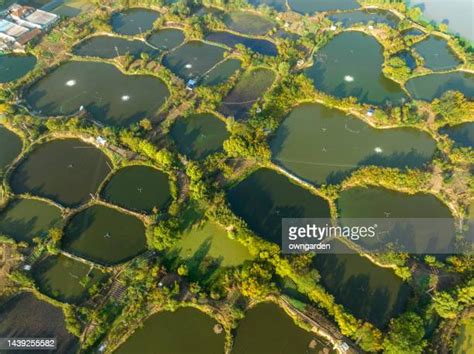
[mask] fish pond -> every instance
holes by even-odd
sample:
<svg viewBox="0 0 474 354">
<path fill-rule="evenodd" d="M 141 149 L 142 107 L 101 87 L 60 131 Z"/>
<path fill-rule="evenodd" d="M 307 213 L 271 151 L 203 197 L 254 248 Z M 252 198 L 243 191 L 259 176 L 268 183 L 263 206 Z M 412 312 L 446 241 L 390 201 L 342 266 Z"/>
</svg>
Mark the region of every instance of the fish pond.
<svg viewBox="0 0 474 354">
<path fill-rule="evenodd" d="M 435 73 L 421 76 L 410 79 L 406 84 L 406 88 L 414 98 L 427 101 L 431 101 L 442 96 L 446 92 L 452 90 L 461 92 L 465 96 L 470 99 L 474 98 L 474 74 L 466 72 L 458 71 L 457 72 L 443 73 Z"/>
<path fill-rule="evenodd" d="M 78 339 L 68 332 L 65 325 L 65 319 L 61 308 L 56 307 L 46 302 L 36 299 L 32 293 L 21 293 L 8 300 L 0 305 L 0 336 L 3 338 L 20 337 L 47 338 L 57 338 L 57 349 L 53 352 L 61 354 L 68 354 L 76 352 L 79 347 Z"/>
<path fill-rule="evenodd" d="M 273 83 L 275 79 L 275 74 L 272 70 L 264 68 L 258 68 L 246 72 L 241 76 L 235 86 L 223 100 L 219 109 L 221 113 L 227 116 L 233 116 L 235 119 L 240 120 L 245 118 L 251 108 L 258 100 L 270 87 Z"/>
<path fill-rule="evenodd" d="M 98 35 L 85 40 L 72 49 L 74 54 L 80 56 L 98 57 L 100 58 L 109 59 L 128 54 L 134 57 L 139 57 L 141 53 L 146 53 L 152 55 L 154 55 L 157 51 L 141 40 L 130 40 L 119 37 L 115 37 L 106 35 Z"/>
<path fill-rule="evenodd" d="M 329 206 L 326 200 L 291 182 L 287 177 L 269 169 L 259 169 L 246 178 L 228 191 L 228 200 L 233 211 L 237 215 L 245 220 L 250 228 L 266 240 L 277 244 L 281 244 L 281 218 L 326 218 L 330 217 L 330 213 Z"/>
<path fill-rule="evenodd" d="M 225 82 L 241 68 L 241 61 L 237 59 L 231 59 L 226 60 L 214 67 L 213 69 L 203 76 L 202 80 L 200 83 L 205 86 L 213 86 L 221 84 Z"/>
<path fill-rule="evenodd" d="M 216 32 L 211 32 L 204 38 L 208 41 L 220 43 L 225 45 L 231 48 L 235 48 L 239 44 L 243 45 L 251 50 L 256 53 L 269 56 L 278 56 L 278 51 L 276 45 L 270 41 L 262 39 L 256 39 L 238 35 L 230 32 L 222 31 Z"/>
<path fill-rule="evenodd" d="M 220 274 L 227 267 L 231 267 L 238 266 L 253 258 L 248 249 L 242 244 L 236 240 L 230 238 L 228 232 L 222 227 L 212 221 L 205 218 L 203 211 L 199 210 L 196 206 L 192 205 L 185 212 L 181 220 L 179 239 L 175 245 L 170 251 L 166 253 L 165 257 L 168 268 L 173 269 L 184 263 L 189 269 L 189 279 L 192 281 L 199 281 L 205 284 L 212 280 L 214 275 Z"/>
<path fill-rule="evenodd" d="M 34 68 L 36 63 L 36 57 L 29 55 L 0 55 L 0 83 L 6 83 L 17 80 L 24 76 Z"/>
<path fill-rule="evenodd" d="M 105 199 L 111 203 L 121 206 L 127 209 L 148 213 L 161 210 L 170 202 L 171 198 L 168 175 L 161 171 L 151 167 L 145 166 L 130 166 L 122 169 L 116 172 L 107 183 L 102 194 Z"/>
<path fill-rule="evenodd" d="M 171 28 L 165 28 L 158 31 L 154 32 L 147 38 L 147 42 L 161 51 L 166 51 L 174 48 L 178 46 L 184 42 L 185 37 L 183 31 L 179 29 Z"/>
<path fill-rule="evenodd" d="M 372 10 L 362 10 L 347 12 L 338 13 L 330 16 L 329 17 L 330 20 L 335 23 L 341 23 L 345 27 L 351 27 L 357 24 L 377 24 L 382 23 L 388 25 L 394 29 L 397 25 L 399 21 L 397 16 L 388 11 L 378 10 Z"/>
<path fill-rule="evenodd" d="M 452 141 L 453 139 L 455 147 L 462 147 L 474 149 L 474 122 L 467 122 L 469 123 L 464 123 L 452 126 L 447 126 L 440 129 L 440 134 L 447 134 Z"/>
<path fill-rule="evenodd" d="M 345 32 L 333 38 L 328 44 L 313 55 L 313 65 L 305 70 L 305 74 L 313 81 L 315 88 L 338 98 L 355 97 L 359 102 L 380 105 L 385 103 L 398 104 L 407 99 L 407 96 L 399 84 L 385 77 L 382 72 L 383 57 L 382 48 L 375 38 L 360 32 Z"/>
<path fill-rule="evenodd" d="M 171 129 L 171 135 L 175 141 L 181 153 L 195 160 L 203 159 L 213 153 L 221 151 L 223 143 L 230 135 L 226 129 L 226 124 L 210 113 L 204 113 L 202 114 L 196 114 L 176 120 Z"/>
<path fill-rule="evenodd" d="M 142 327 L 139 328 L 114 352 L 118 354 L 155 354 L 159 348 L 159 354 L 220 354 L 224 353 L 224 347 L 225 337 L 224 333 L 216 334 L 213 327 L 218 323 L 206 314 L 192 307 L 180 308 L 174 312 L 167 311 L 158 313 L 151 316 L 144 322 Z"/>
<path fill-rule="evenodd" d="M 257 36 L 264 35 L 270 31 L 276 24 L 270 19 L 253 13 L 251 12 L 239 11 L 237 12 L 232 12 L 224 14 L 224 23 L 230 30 L 244 34 Z"/>
<path fill-rule="evenodd" d="M 10 181 L 14 193 L 29 193 L 54 200 L 66 206 L 75 206 L 89 200 L 90 194 L 95 192 L 110 170 L 110 160 L 102 151 L 93 146 L 78 139 L 67 139 L 63 140 L 55 140 L 38 145 L 20 164 L 13 172 Z"/>
<path fill-rule="evenodd" d="M 391 219 L 430 219 L 430 224 L 401 224 L 395 223 L 388 233 L 379 238 L 374 239 L 372 243 L 361 242 L 362 246 L 381 248 L 388 243 L 400 245 L 407 250 L 416 250 L 417 254 L 436 253 L 444 253 L 450 251 L 455 240 L 454 229 L 454 222 L 449 208 L 433 195 L 420 193 L 412 195 L 382 188 L 372 187 L 366 188 L 358 187 L 342 191 L 336 203 L 341 219 L 362 218 L 385 218 L 389 223 Z"/>
<path fill-rule="evenodd" d="M 65 229 L 62 241 L 62 245 L 65 250 L 77 255 L 104 265 L 110 265 L 119 263 L 130 259 L 144 251 L 146 247 L 145 234 L 145 229 L 143 223 L 135 217 L 101 205 L 94 205 L 80 212 L 72 217 Z"/>
<path fill-rule="evenodd" d="M 0 144 L 2 148 L 0 150 L 0 174 L 14 161 L 17 156 L 21 153 L 23 144 L 21 138 L 14 133 L 8 129 L 0 125 Z"/>
<path fill-rule="evenodd" d="M 431 35 L 424 40 L 414 45 L 414 49 L 423 57 L 425 67 L 434 71 L 452 70 L 462 63 L 457 57 L 453 50 L 450 47 L 445 39 Z"/>
<path fill-rule="evenodd" d="M 112 16 L 111 23 L 114 32 L 125 35 L 139 35 L 152 29 L 154 23 L 160 15 L 158 12 L 146 9 L 135 8 L 123 12 L 117 13 Z"/>
<path fill-rule="evenodd" d="M 127 126 L 144 118 L 154 119 L 159 109 L 165 102 L 169 95 L 168 87 L 158 78 L 145 75 L 125 75 L 113 65 L 99 62 L 83 62 L 71 61 L 58 67 L 33 85 L 27 92 L 25 98 L 27 103 L 34 112 L 43 115 L 54 116 L 71 115 L 79 112 L 83 109 L 99 122 L 116 126 Z"/>
<path fill-rule="evenodd" d="M 301 14 L 313 14 L 316 12 L 324 12 L 338 10 L 350 10 L 359 8 L 360 4 L 355 0 L 317 0 L 319 1 L 311 0 L 288 0 L 288 4 L 291 9 L 292 10 Z"/>
<path fill-rule="evenodd" d="M 221 47 L 204 43 L 199 41 L 191 41 L 179 47 L 166 55 L 163 60 L 164 65 L 167 67 L 177 75 L 183 79 L 197 79 L 205 74 L 223 59 L 225 49 Z"/>
<path fill-rule="evenodd" d="M 252 5 L 257 7 L 262 6 L 267 6 L 274 9 L 279 12 L 284 12 L 288 10 L 286 0 L 249 0 L 248 2 Z"/>
<path fill-rule="evenodd" d="M 338 183 L 354 170 L 362 166 L 373 165 L 388 167 L 410 168 L 419 167 L 431 160 L 436 148 L 436 143 L 428 133 L 411 128 L 377 129 L 370 126 L 361 120 L 348 115 L 336 109 L 328 108 L 320 104 L 301 104 L 292 111 L 279 127 L 275 136 L 271 142 L 272 157 L 275 162 L 293 173 L 304 179 L 317 184 Z"/>
<path fill-rule="evenodd" d="M 331 349 L 331 345 L 327 343 L 313 333 L 307 331 L 296 325 L 292 318 L 287 315 L 284 310 L 274 303 L 261 303 L 248 311 L 237 327 L 234 342 L 234 346 L 231 352 L 233 354 L 299 354 L 336 353 Z"/>
<path fill-rule="evenodd" d="M 50 256 L 43 260 L 33 268 L 33 276 L 41 292 L 45 293 L 49 296 L 64 302 L 73 303 L 79 302 L 87 298 L 89 289 L 93 286 L 99 283 L 105 279 L 105 274 L 98 269 L 94 269 L 85 264 L 62 255 Z"/>
<path fill-rule="evenodd" d="M 343 248 L 348 247 L 339 242 L 333 241 L 338 243 L 333 245 L 333 250 L 341 252 L 336 254 L 317 254 L 313 261 L 313 266 L 320 272 L 322 284 L 336 297 L 336 302 L 345 306 L 358 318 L 365 319 L 379 327 L 384 327 L 390 319 L 404 311 L 408 298 L 411 293 L 409 286 L 390 269 L 378 267 L 366 258 L 357 254 L 348 254 Z"/>
<path fill-rule="evenodd" d="M 43 237 L 47 236 L 49 230 L 53 228 L 62 228 L 62 219 L 60 209 L 46 202 L 33 199 L 18 199 L 10 202 L 5 209 L 0 212 L 0 233 L 11 237 L 18 242 L 24 241 L 33 245 L 33 237 Z"/>
</svg>

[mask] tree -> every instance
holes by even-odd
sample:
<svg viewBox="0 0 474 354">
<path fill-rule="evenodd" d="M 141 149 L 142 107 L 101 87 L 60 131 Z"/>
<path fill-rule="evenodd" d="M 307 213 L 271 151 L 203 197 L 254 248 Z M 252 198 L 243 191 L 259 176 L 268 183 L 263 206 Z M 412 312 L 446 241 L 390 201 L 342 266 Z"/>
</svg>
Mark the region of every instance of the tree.
<svg viewBox="0 0 474 354">
<path fill-rule="evenodd" d="M 371 352 L 379 352 L 382 348 L 382 334 L 380 330 L 379 330 L 369 323 L 366 322 L 357 330 L 355 336 L 357 339 L 359 345 L 364 351 Z"/>
<path fill-rule="evenodd" d="M 412 312 L 406 312 L 399 317 L 391 320 L 388 334 L 384 341 L 383 346 L 386 354 L 415 354 L 422 353 L 427 343 L 423 338 L 425 334 L 422 319 L 416 314 Z"/>
<path fill-rule="evenodd" d="M 274 289 L 274 285 L 271 281 L 272 277 L 272 273 L 269 268 L 268 264 L 253 263 L 249 265 L 245 265 L 238 275 L 238 279 L 240 280 L 240 285 L 241 291 L 243 295 L 251 298 L 258 299 L 264 298 L 266 296 Z"/>
<path fill-rule="evenodd" d="M 454 319 L 457 315 L 460 310 L 460 306 L 457 300 L 452 297 L 449 293 L 445 292 L 440 292 L 435 295 L 433 299 L 433 304 L 434 308 L 440 317 L 447 319 Z"/>
</svg>

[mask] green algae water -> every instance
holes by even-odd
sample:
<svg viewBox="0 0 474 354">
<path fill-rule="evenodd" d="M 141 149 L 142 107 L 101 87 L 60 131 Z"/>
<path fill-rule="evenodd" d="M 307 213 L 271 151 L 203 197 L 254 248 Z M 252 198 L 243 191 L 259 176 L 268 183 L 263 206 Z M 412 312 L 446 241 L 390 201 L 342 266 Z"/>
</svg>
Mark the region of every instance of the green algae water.
<svg viewBox="0 0 474 354">
<path fill-rule="evenodd" d="M 406 303 L 411 293 L 409 286 L 390 269 L 378 267 L 366 258 L 357 254 L 343 254 L 343 249 L 348 247 L 337 241 L 336 249 L 342 250 L 337 254 L 319 254 L 315 256 L 313 265 L 320 272 L 322 284 L 335 296 L 337 302 L 342 304 L 358 318 L 367 320 L 379 327 L 383 328 L 392 317 L 396 316 L 405 310 Z"/>
<path fill-rule="evenodd" d="M 338 98 L 356 97 L 359 102 L 377 105 L 390 104 L 398 105 L 406 100 L 407 96 L 399 84 L 385 77 L 382 72 L 383 56 L 381 45 L 372 37 L 360 32 L 345 32 L 336 36 L 325 46 L 313 54 L 313 65 L 303 72 L 313 81 L 315 88 Z"/>
<path fill-rule="evenodd" d="M 123 12 L 117 13 L 112 16 L 111 23 L 113 30 L 117 33 L 125 35 L 139 35 L 152 29 L 154 23 L 158 18 L 160 14 L 158 12 L 146 9 L 135 8 Z"/>
<path fill-rule="evenodd" d="M 197 79 L 206 73 L 224 58 L 225 49 L 220 47 L 208 44 L 198 41 L 191 41 L 179 47 L 165 56 L 162 63 L 177 75 L 183 79 Z"/>
<path fill-rule="evenodd" d="M 141 53 L 146 53 L 152 55 L 154 55 L 157 51 L 141 40 L 128 40 L 120 37 L 116 37 L 105 35 L 100 35 L 89 38 L 75 46 L 73 49 L 73 53 L 79 56 L 100 57 L 98 58 L 110 59 L 128 54 L 134 57 L 139 57 Z"/>
<path fill-rule="evenodd" d="M 228 199 L 232 209 L 237 215 L 245 220 L 251 229 L 266 240 L 277 244 L 281 244 L 281 218 L 326 218 L 330 217 L 329 205 L 324 199 L 315 195 L 301 187 L 294 184 L 284 176 L 270 169 L 260 169 L 255 172 L 235 186 L 228 193 Z"/>
<path fill-rule="evenodd" d="M 0 126 L 0 143 L 1 147 L 0 152 L 0 175 L 8 167 L 21 152 L 23 143 L 20 138 L 14 133 L 1 125 Z"/>
<path fill-rule="evenodd" d="M 384 246 L 389 242 L 395 245 L 403 245 L 422 254 L 429 253 L 442 253 L 450 250 L 455 240 L 454 229 L 454 222 L 448 222 L 453 219 L 449 208 L 433 195 L 420 193 L 411 195 L 386 189 L 373 187 L 367 188 L 358 187 L 343 191 L 337 201 L 338 212 L 342 219 L 361 218 L 401 218 L 449 219 L 447 223 L 440 224 L 436 222 L 427 227 L 405 228 L 398 231 L 396 227 L 379 241 Z"/>
<path fill-rule="evenodd" d="M 215 32 L 211 32 L 204 37 L 208 41 L 220 43 L 225 45 L 231 48 L 235 48 L 237 44 L 241 44 L 250 49 L 254 52 L 264 55 L 270 56 L 274 56 L 278 55 L 278 51 L 276 45 L 268 40 L 252 38 L 247 37 L 234 34 L 234 33 L 223 31 L 219 31 Z"/>
<path fill-rule="evenodd" d="M 414 45 L 414 49 L 423 57 L 425 67 L 434 71 L 450 70 L 458 66 L 461 62 L 450 47 L 445 39 L 434 36 L 429 36 L 428 38 Z"/>
<path fill-rule="evenodd" d="M 154 32 L 147 38 L 147 42 L 161 51 L 164 51 L 172 49 L 180 45 L 185 39 L 183 31 L 179 29 L 171 28 L 165 28 L 155 32 Z"/>
<path fill-rule="evenodd" d="M 224 333 L 216 334 L 213 329 L 217 322 L 205 314 L 194 308 L 187 307 L 178 309 L 174 312 L 162 312 L 152 315 L 144 322 L 142 327 L 138 328 L 117 350 L 115 353 L 120 354 L 156 354 L 158 349 L 160 354 L 220 354 L 224 353 L 224 345 L 225 337 Z"/>
<path fill-rule="evenodd" d="M 10 180 L 12 188 L 15 193 L 29 193 L 54 200 L 66 206 L 76 206 L 89 200 L 91 193 L 95 193 L 110 169 L 110 160 L 102 151 L 93 146 L 78 139 L 67 139 L 63 140 L 55 140 L 38 145 L 20 164 L 13 173 Z"/>
<path fill-rule="evenodd" d="M 288 0 L 288 4 L 291 9 L 296 12 L 303 14 L 313 14 L 316 12 L 322 12 L 338 10 L 350 10 L 355 9 L 360 7 L 359 3 L 355 0 L 320 0 L 316 1 L 312 0 Z"/>
<path fill-rule="evenodd" d="M 62 247 L 67 251 L 90 260 L 106 265 L 116 264 L 130 259 L 144 251 L 146 247 L 145 234 L 145 228 L 141 221 L 135 217 L 101 205 L 94 205 L 74 215 L 67 225 L 64 232 L 64 236 L 62 240 Z"/>
<path fill-rule="evenodd" d="M 37 60 L 35 56 L 29 55 L 0 55 L 0 83 L 6 83 L 20 79 L 24 76 L 34 68 Z"/>
<path fill-rule="evenodd" d="M 407 81 L 406 86 L 407 89 L 414 98 L 427 101 L 431 101 L 442 96 L 442 95 L 448 91 L 458 91 L 464 94 L 469 99 L 474 99 L 474 74 L 466 72 L 458 71 L 457 72 L 443 73 L 434 73 L 413 78 Z"/>
<path fill-rule="evenodd" d="M 33 244 L 33 237 L 46 237 L 50 228 L 62 228 L 62 219 L 60 209 L 46 202 L 33 199 L 18 199 L 10 202 L 5 209 L 0 211 L 0 233 L 12 237 L 18 242 L 24 241 Z"/>
<path fill-rule="evenodd" d="M 54 353 L 65 354 L 75 353 L 79 347 L 78 339 L 68 332 L 65 325 L 65 319 L 61 308 L 52 305 L 46 302 L 36 299 L 34 295 L 30 293 L 21 293 L 8 300 L 4 303 L 0 305 L 0 337 L 5 338 L 17 337 L 50 338 L 57 338 L 57 348 Z"/>
<path fill-rule="evenodd" d="M 171 199 L 170 189 L 168 177 L 165 173 L 154 168 L 146 166 L 130 166 L 119 170 L 110 180 L 107 184 L 102 194 L 106 200 L 113 204 L 118 205 L 130 210 L 134 210 L 148 213 L 161 210 L 166 206 Z"/>
<path fill-rule="evenodd" d="M 203 77 L 201 84 L 205 86 L 215 86 L 221 84 L 225 82 L 241 68 L 241 61 L 237 59 L 227 59 L 221 63 L 216 66 L 210 71 L 206 74 Z"/>
<path fill-rule="evenodd" d="M 98 284 L 105 279 L 105 274 L 99 270 L 91 268 L 90 266 L 62 255 L 51 256 L 41 261 L 33 270 L 33 276 L 41 291 L 46 294 L 61 301 L 71 303 L 77 303 L 87 298 L 89 289 L 96 284 Z"/>
<path fill-rule="evenodd" d="M 470 122 L 466 123 L 462 123 L 457 125 L 451 126 L 447 126 L 440 129 L 440 134 L 447 134 L 452 141 L 453 139 L 455 147 L 461 147 L 474 149 L 474 122 Z"/>
<path fill-rule="evenodd" d="M 58 116 L 75 114 L 84 110 L 100 123 L 123 127 L 147 118 L 152 119 L 156 117 L 159 109 L 165 102 L 169 95 L 168 87 L 158 78 L 146 75 L 125 75 L 113 65 L 99 62 L 83 62 L 71 61 L 60 66 L 35 83 L 26 93 L 25 99 L 31 110 L 40 115 Z"/>
<path fill-rule="evenodd" d="M 258 68 L 245 72 L 240 78 L 235 86 L 223 100 L 219 109 L 221 113 L 227 116 L 233 116 L 235 119 L 240 120 L 245 118 L 251 108 L 258 100 L 270 87 L 273 83 L 275 79 L 275 73 L 271 70 L 263 68 Z"/>
<path fill-rule="evenodd" d="M 229 137 L 229 133 L 227 132 L 225 123 L 210 113 L 192 115 L 188 117 L 178 119 L 173 125 L 171 129 L 171 135 L 177 144 L 181 153 L 195 160 L 203 159 L 211 154 L 222 150 L 222 143 Z"/>
<path fill-rule="evenodd" d="M 249 35 L 264 35 L 270 31 L 276 24 L 271 20 L 262 16 L 250 12 L 240 11 L 238 12 L 231 12 L 224 15 L 224 23 L 230 30 L 238 32 Z"/>
<path fill-rule="evenodd" d="M 436 144 L 429 134 L 411 128 L 379 129 L 373 128 L 357 118 L 346 115 L 344 112 L 317 104 L 303 104 L 294 109 L 279 127 L 275 137 L 271 142 L 271 148 L 274 161 L 286 169 L 304 179 L 316 184 L 333 183 L 338 183 L 352 171 L 362 166 L 373 165 L 388 167 L 411 168 L 420 167 L 431 160 L 436 148 Z"/>
<path fill-rule="evenodd" d="M 299 354 L 336 353 L 331 349 L 331 345 L 312 333 L 308 332 L 297 326 L 291 318 L 278 305 L 271 303 L 262 303 L 253 308 L 248 311 L 238 325 L 233 348 L 231 354 Z"/>
</svg>

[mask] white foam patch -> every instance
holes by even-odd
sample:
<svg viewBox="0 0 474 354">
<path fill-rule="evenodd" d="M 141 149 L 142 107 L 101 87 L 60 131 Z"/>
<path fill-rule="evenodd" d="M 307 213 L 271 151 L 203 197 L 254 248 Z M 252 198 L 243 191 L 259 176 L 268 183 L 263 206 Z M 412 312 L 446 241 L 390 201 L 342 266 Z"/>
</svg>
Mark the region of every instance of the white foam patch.
<svg viewBox="0 0 474 354">
<path fill-rule="evenodd" d="M 76 80 L 70 79 L 72 80 L 68 80 L 66 83 L 66 86 L 71 87 L 75 86 L 77 82 Z"/>
<path fill-rule="evenodd" d="M 383 153 L 383 149 L 380 147 L 375 147 L 374 149 L 375 153 L 379 154 Z"/>
<path fill-rule="evenodd" d="M 130 96 L 128 95 L 123 95 L 121 98 L 122 101 L 129 101 L 130 100 Z"/>
<path fill-rule="evenodd" d="M 345 75 L 347 76 L 344 76 L 344 80 L 347 82 L 352 82 L 354 81 L 354 77 L 349 75 Z"/>
</svg>

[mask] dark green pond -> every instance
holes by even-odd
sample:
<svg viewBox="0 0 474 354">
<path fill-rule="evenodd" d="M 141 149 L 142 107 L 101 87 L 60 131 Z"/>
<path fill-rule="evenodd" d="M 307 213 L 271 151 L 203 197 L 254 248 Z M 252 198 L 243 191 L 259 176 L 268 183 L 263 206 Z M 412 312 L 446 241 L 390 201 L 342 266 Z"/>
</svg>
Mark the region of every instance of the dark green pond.
<svg viewBox="0 0 474 354">
<path fill-rule="evenodd" d="M 146 245 L 145 236 L 145 228 L 141 221 L 133 216 L 122 213 L 114 209 L 99 205 L 95 205 L 75 215 L 70 221 L 66 227 L 62 243 L 64 249 L 77 255 L 105 265 L 116 264 L 130 259 L 145 250 Z"/>
<path fill-rule="evenodd" d="M 235 213 L 246 221 L 250 228 L 265 239 L 276 244 L 281 244 L 281 218 L 326 218 L 330 216 L 329 205 L 324 199 L 315 195 L 301 187 L 294 184 L 284 176 L 270 169 L 260 169 L 255 172 L 231 189 L 228 193 L 228 200 L 232 209 Z"/>
<path fill-rule="evenodd" d="M 111 24 L 114 31 L 120 34 L 129 35 L 138 35 L 148 31 L 152 29 L 154 23 L 160 15 L 158 12 L 146 9 L 139 9 L 137 8 L 114 14 L 111 20 Z"/>
<path fill-rule="evenodd" d="M 329 19 L 335 23 L 341 23 L 345 27 L 350 27 L 357 24 L 376 24 L 381 23 L 386 24 L 395 29 L 399 21 L 398 17 L 388 11 L 378 10 L 359 10 L 357 11 L 345 12 L 339 13 L 329 16 Z"/>
<path fill-rule="evenodd" d="M 75 206 L 89 200 L 91 193 L 95 193 L 98 187 L 110 170 L 110 160 L 102 151 L 78 139 L 64 139 L 51 141 L 37 146 L 21 163 L 12 174 L 10 181 L 14 193 L 29 193 L 54 200 L 66 206 Z"/>
<path fill-rule="evenodd" d="M 65 327 L 65 321 L 63 313 L 61 309 L 43 301 L 38 300 L 31 293 L 22 293 L 8 300 L 0 306 L 0 337 L 5 338 L 19 337 L 48 338 L 56 338 L 58 346 L 54 353 L 68 354 L 75 353 L 79 346 L 78 339 L 69 333 Z M 27 350 L 25 351 L 14 351 L 17 353 L 33 353 Z"/>
<path fill-rule="evenodd" d="M 414 45 L 414 49 L 423 57 L 425 67 L 432 70 L 437 71 L 449 70 L 454 68 L 461 64 L 461 62 L 450 47 L 445 39 L 434 36 L 429 36 L 428 38 Z"/>
<path fill-rule="evenodd" d="M 130 166 L 119 170 L 110 180 L 102 193 L 105 199 L 114 204 L 121 206 L 130 210 L 135 210 L 147 213 L 163 209 L 171 199 L 169 181 L 168 176 L 163 172 L 151 167 L 145 166 Z"/>
<path fill-rule="evenodd" d="M 62 227 L 62 219 L 60 209 L 52 205 L 42 201 L 30 199 L 19 199 L 11 202 L 5 209 L 0 212 L 0 233 L 12 237 L 18 242 L 25 241 L 31 244 L 34 237 L 45 237 L 51 228 L 55 228 Z"/>
<path fill-rule="evenodd" d="M 126 75 L 122 73 L 114 66 L 110 64 L 95 62 L 77 62 L 73 61 L 62 65 L 47 75 L 32 86 L 26 94 L 25 99 L 32 110 L 38 112 L 42 115 L 68 115 L 76 113 L 83 107 L 97 121 L 115 126 L 127 126 L 144 118 L 154 118 L 158 110 L 167 99 L 169 92 L 165 84 L 159 79 L 152 76 L 138 75 Z"/>
<path fill-rule="evenodd" d="M 164 57 L 163 63 L 178 76 L 186 80 L 191 78 L 196 79 L 200 78 L 204 74 L 208 72 L 213 66 L 223 59 L 225 49 L 217 46 L 211 45 L 198 41 L 191 41 L 178 48 Z"/>
<path fill-rule="evenodd" d="M 204 38 L 208 41 L 220 43 L 225 45 L 231 48 L 235 48 L 237 44 L 241 44 L 250 49 L 254 52 L 260 54 L 270 56 L 277 56 L 278 52 L 277 48 L 275 44 L 267 40 L 251 38 L 238 35 L 230 32 L 222 31 L 216 32 L 211 32 Z"/>
<path fill-rule="evenodd" d="M 421 254 L 428 253 L 442 253 L 450 250 L 454 240 L 454 225 L 449 208 L 433 195 L 420 193 L 412 195 L 376 187 L 364 188 L 360 187 L 347 190 L 342 192 L 337 202 L 340 218 L 384 218 L 391 219 L 414 218 L 439 219 L 448 219 L 445 223 L 434 222 L 426 226 L 401 225 L 397 229 L 397 226 L 388 234 L 379 240 L 375 241 L 381 243 L 381 249 L 389 242 L 400 245 Z M 377 247 L 375 243 L 369 245 Z"/>
<path fill-rule="evenodd" d="M 128 54 L 138 58 L 142 52 L 153 55 L 156 51 L 141 40 L 128 40 L 120 37 L 116 37 L 105 35 L 101 35 L 90 38 L 82 42 L 73 49 L 73 53 L 80 56 L 88 56 L 109 59 Z"/>
<path fill-rule="evenodd" d="M 275 73 L 271 70 L 263 68 L 258 68 L 246 72 L 241 76 L 235 86 L 223 100 L 219 109 L 222 114 L 228 116 L 232 116 L 238 120 L 246 118 L 247 114 L 251 108 L 258 100 L 270 87 L 273 83 L 275 79 Z"/>
<path fill-rule="evenodd" d="M 355 9 L 360 7 L 359 3 L 355 0 L 288 0 L 289 7 L 294 11 L 303 14 L 312 14 L 316 12 L 321 12 L 337 10 L 350 10 Z"/>
<path fill-rule="evenodd" d="M 474 74 L 458 71 L 460 72 L 442 73 L 438 74 L 436 73 L 422 76 L 411 79 L 406 83 L 406 88 L 414 98 L 432 102 L 433 99 L 441 97 L 446 91 L 453 90 L 462 92 L 466 97 L 470 99 L 474 98 Z"/>
<path fill-rule="evenodd" d="M 85 264 L 62 255 L 51 256 L 43 260 L 34 268 L 33 275 L 36 283 L 39 287 L 40 291 L 52 297 L 64 302 L 75 303 L 85 300 L 88 296 L 88 290 L 94 285 L 104 280 L 105 274 L 97 269 L 91 269 L 91 267 Z"/>
<path fill-rule="evenodd" d="M 384 327 L 392 317 L 399 315 L 403 311 L 411 292 L 408 284 L 403 282 L 392 270 L 379 267 L 360 255 L 338 253 L 340 254 L 319 254 L 315 256 L 313 264 L 320 273 L 322 284 L 336 297 L 336 302 L 342 304 L 358 318 L 367 320 L 379 327 Z M 341 249 L 348 247 L 338 242 L 337 247 Z"/>
<path fill-rule="evenodd" d="M 326 344 L 322 339 L 311 333 L 297 326 L 284 310 L 274 303 L 261 303 L 247 312 L 237 328 L 232 354 L 288 354 L 335 353 L 331 348 L 331 344 Z M 317 343 L 313 348 L 309 348 L 310 344 L 313 340 Z"/>
<path fill-rule="evenodd" d="M 273 21 L 268 18 L 255 14 L 251 12 L 241 11 L 237 11 L 235 12 L 230 12 L 225 14 L 223 20 L 225 24 L 229 29 L 233 31 L 238 32 L 249 35 L 264 35 L 270 31 L 275 25 Z"/>
<path fill-rule="evenodd" d="M 203 159 L 211 154 L 222 150 L 222 144 L 229 136 L 225 124 L 212 114 L 196 114 L 185 118 L 178 119 L 173 125 L 171 130 L 171 134 L 178 146 L 181 153 L 195 160 Z"/>
<path fill-rule="evenodd" d="M 409 128 L 377 129 L 370 126 L 361 120 L 336 109 L 328 108 L 320 104 L 303 104 L 293 110 L 280 126 L 275 137 L 271 142 L 272 155 L 274 160 L 286 169 L 302 178 L 317 184 L 332 183 L 337 183 L 356 169 L 362 166 L 373 165 L 388 167 L 412 168 L 421 166 L 431 160 L 436 148 L 436 144 L 429 134 L 416 129 Z"/>
<path fill-rule="evenodd" d="M 424 34 L 424 32 L 417 28 L 412 28 L 402 31 L 402 34 L 405 36 L 418 36 Z"/>
<path fill-rule="evenodd" d="M 13 162 L 16 157 L 21 153 L 22 149 L 22 142 L 20 138 L 16 134 L 4 127 L 0 125 L 0 144 L 2 147 L 0 150 L 0 175 L 7 168 L 9 164 Z"/>
<path fill-rule="evenodd" d="M 440 134 L 447 134 L 450 138 L 450 139 L 454 141 L 456 147 L 469 147 L 474 150 L 474 122 L 469 122 L 453 126 L 447 126 L 440 129 Z"/>
<path fill-rule="evenodd" d="M 305 74 L 314 82 L 315 88 L 338 98 L 343 98 L 352 96 L 357 98 L 359 102 L 379 105 L 389 102 L 393 104 L 398 104 L 407 98 L 399 84 L 385 77 L 382 72 L 383 56 L 381 45 L 372 37 L 360 32 L 345 32 L 336 36 L 324 47 L 313 55 L 313 66 L 305 70 Z"/>
<path fill-rule="evenodd" d="M 228 59 L 223 62 L 219 64 L 207 74 L 203 78 L 201 84 L 207 86 L 213 86 L 221 84 L 225 82 L 241 68 L 241 61 L 237 59 Z"/>
<path fill-rule="evenodd" d="M 287 7 L 286 0 L 249 0 L 248 2 L 253 5 L 257 7 L 264 5 L 274 9 L 279 12 L 283 12 L 287 11 Z"/>
<path fill-rule="evenodd" d="M 117 349 L 116 354 L 156 354 L 159 347 L 159 354 L 224 354 L 224 347 L 225 337 L 224 333 L 219 334 L 215 334 L 213 328 L 217 323 L 215 320 L 198 310 L 193 308 L 188 307 L 179 309 L 174 312 L 161 312 L 153 315 L 146 320 L 141 328 L 137 329 L 127 341 Z"/>
<path fill-rule="evenodd" d="M 176 47 L 182 43 L 185 39 L 184 34 L 180 29 L 170 28 L 165 28 L 153 33 L 147 38 L 147 42 L 162 51 L 170 50 Z"/>
<path fill-rule="evenodd" d="M 29 55 L 20 56 L 18 55 L 0 55 L 0 83 L 5 83 L 13 81 L 19 79 L 25 75 L 33 69 L 36 63 L 36 57 Z"/>
</svg>

